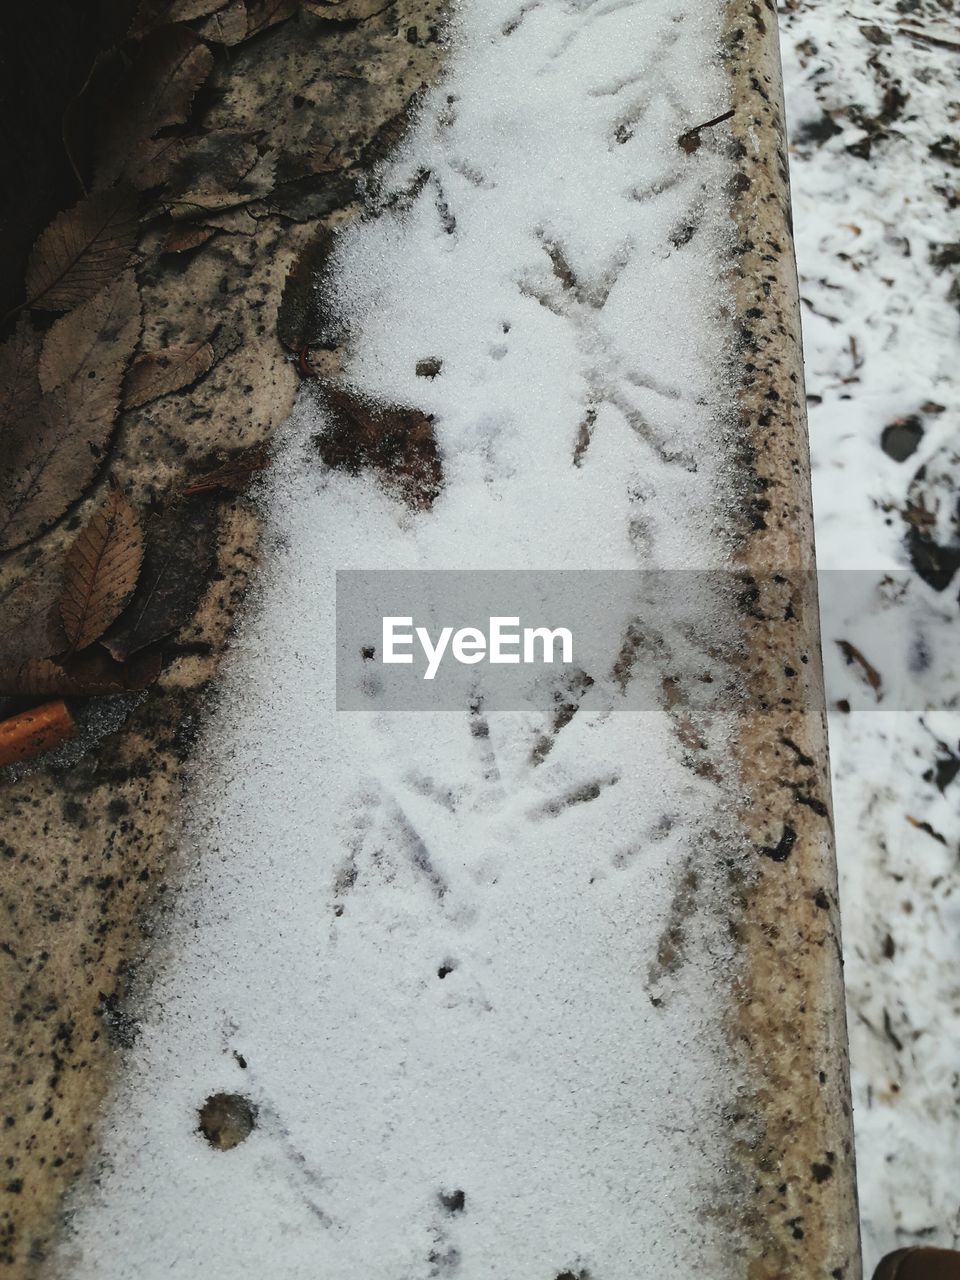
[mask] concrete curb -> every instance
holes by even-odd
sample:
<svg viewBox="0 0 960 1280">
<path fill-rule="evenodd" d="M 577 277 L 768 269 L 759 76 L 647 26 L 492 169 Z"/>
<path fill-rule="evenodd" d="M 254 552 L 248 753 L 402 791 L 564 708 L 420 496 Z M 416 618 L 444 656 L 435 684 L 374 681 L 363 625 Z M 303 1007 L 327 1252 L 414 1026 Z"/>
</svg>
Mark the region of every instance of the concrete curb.
<svg viewBox="0 0 960 1280">
<path fill-rule="evenodd" d="M 791 225 L 790 195 L 776 7 L 771 1 L 731 0 L 726 21 L 726 62 L 736 111 L 731 123 L 737 172 L 731 212 L 739 235 L 730 277 L 742 331 L 740 426 L 749 483 L 742 516 L 745 532 L 738 559 L 752 586 L 743 612 L 748 682 L 761 707 L 744 718 L 738 743 L 742 778 L 752 798 L 741 823 L 757 853 L 756 880 L 745 891 L 737 927 L 745 963 L 734 1031 L 756 1074 L 750 1109 L 760 1135 L 742 1144 L 739 1155 L 753 1191 L 746 1227 L 753 1255 L 747 1273 L 751 1280 L 818 1278 L 856 1280 L 860 1273 L 856 1188 L 824 694 L 821 666 L 799 304 Z"/>
</svg>

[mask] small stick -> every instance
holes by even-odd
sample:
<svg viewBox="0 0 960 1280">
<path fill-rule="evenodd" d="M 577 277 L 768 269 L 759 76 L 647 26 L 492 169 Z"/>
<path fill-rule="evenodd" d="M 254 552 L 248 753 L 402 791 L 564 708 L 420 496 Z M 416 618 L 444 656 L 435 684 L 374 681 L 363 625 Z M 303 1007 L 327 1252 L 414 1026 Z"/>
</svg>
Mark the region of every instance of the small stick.
<svg viewBox="0 0 960 1280">
<path fill-rule="evenodd" d="M 911 28 L 899 27 L 895 29 L 910 38 L 924 42 L 934 46 L 954 51 L 960 51 L 960 43 L 941 37 L 934 36 Z"/>
<path fill-rule="evenodd" d="M 712 119 L 690 128 L 678 138 L 678 145 L 689 154 L 695 152 L 701 144 L 700 131 L 715 126 L 731 118 L 735 113 L 733 108 Z"/>
<path fill-rule="evenodd" d="M 0 767 L 31 758 L 58 745 L 76 734 L 76 723 L 62 700 L 49 703 L 14 716 L 0 722 Z"/>
</svg>

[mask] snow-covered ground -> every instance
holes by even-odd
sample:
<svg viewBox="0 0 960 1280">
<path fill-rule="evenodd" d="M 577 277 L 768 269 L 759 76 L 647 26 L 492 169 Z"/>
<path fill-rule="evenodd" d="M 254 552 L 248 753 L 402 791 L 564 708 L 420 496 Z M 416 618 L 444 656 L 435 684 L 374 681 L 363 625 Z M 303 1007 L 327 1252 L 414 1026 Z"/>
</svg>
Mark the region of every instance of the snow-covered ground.
<svg viewBox="0 0 960 1280">
<path fill-rule="evenodd" d="M 723 1276 L 736 1272 L 726 1109 L 741 1083 L 724 1047 L 731 960 L 716 823 L 735 806 L 715 776 L 733 773 L 717 717 L 716 773 L 692 772 L 667 710 L 617 716 L 629 679 L 662 681 L 651 640 L 610 630 L 607 666 L 563 688 L 541 687 L 538 706 L 488 715 L 479 697 L 459 713 L 336 713 L 333 669 L 336 568 L 669 568 L 722 566 L 732 392 L 722 375 L 732 327 L 720 282 L 727 231 L 722 134 L 687 154 L 677 137 L 727 107 L 719 52 L 721 0 L 578 3 L 464 0 L 448 75 L 375 194 L 379 213 L 345 235 L 337 256 L 339 327 L 348 335 L 347 382 L 356 389 L 433 414 L 443 481 L 419 427 L 430 484 L 412 505 L 373 474 L 323 468 L 316 452 L 336 453 L 336 421 L 306 394 L 268 488 L 269 536 L 259 595 L 248 615 L 202 755 L 187 839 L 198 860 L 190 877 L 106 1133 L 102 1168 L 77 1199 L 63 1266 L 74 1280 L 164 1276 L 487 1280 L 635 1280 L 643 1274 Z M 202 1124 L 246 1138 L 225 1155 L 198 1133 L 198 1108 L 217 1092 Z"/>
<path fill-rule="evenodd" d="M 883 1252 L 917 1241 L 957 1246 L 960 1235 L 960 646 L 957 616 L 960 555 L 960 345 L 958 327 L 960 240 L 960 34 L 951 0 L 865 0 L 853 6 L 839 0 L 787 0 L 780 12 L 791 149 L 794 215 L 801 285 L 819 562 L 825 570 L 916 567 L 906 585 L 869 586 L 870 617 L 862 609 L 864 595 L 828 587 L 823 630 L 828 664 L 846 639 L 882 681 L 875 690 L 856 656 L 846 675 L 877 708 L 844 712 L 848 688 L 838 675 L 832 689 L 831 742 L 866 1275 Z M 903 653 L 889 640 L 894 629 L 908 637 Z"/>
</svg>

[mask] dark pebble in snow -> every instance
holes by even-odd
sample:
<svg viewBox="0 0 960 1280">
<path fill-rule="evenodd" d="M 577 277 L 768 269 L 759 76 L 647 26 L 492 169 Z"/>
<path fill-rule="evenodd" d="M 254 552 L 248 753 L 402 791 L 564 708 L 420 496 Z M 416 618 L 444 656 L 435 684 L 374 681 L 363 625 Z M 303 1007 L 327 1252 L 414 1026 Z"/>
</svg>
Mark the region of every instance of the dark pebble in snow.
<svg viewBox="0 0 960 1280">
<path fill-rule="evenodd" d="M 199 1111 L 199 1130 L 213 1147 L 225 1151 L 236 1147 L 249 1136 L 256 1124 L 256 1107 L 242 1095 L 231 1093 L 218 1093 L 208 1097 Z"/>
<path fill-rule="evenodd" d="M 886 454 L 897 462 L 903 462 L 915 452 L 923 438 L 924 430 L 922 422 L 918 415 L 912 414 L 896 420 L 885 427 L 881 436 L 881 447 Z"/>
</svg>

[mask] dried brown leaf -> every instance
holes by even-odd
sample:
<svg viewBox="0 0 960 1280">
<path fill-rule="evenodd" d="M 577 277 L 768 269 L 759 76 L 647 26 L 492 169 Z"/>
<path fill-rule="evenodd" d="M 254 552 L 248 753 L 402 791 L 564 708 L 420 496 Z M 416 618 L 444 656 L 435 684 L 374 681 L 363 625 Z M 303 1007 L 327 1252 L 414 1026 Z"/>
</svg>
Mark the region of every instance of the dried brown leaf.
<svg viewBox="0 0 960 1280">
<path fill-rule="evenodd" d="M 331 21 L 364 21 L 384 11 L 392 6 L 395 0 L 302 0 L 302 7 L 317 16 Z"/>
<path fill-rule="evenodd" d="M 39 696 L 56 695 L 64 697 L 105 695 L 146 688 L 155 683 L 161 669 L 161 656 L 158 651 L 144 652 L 127 663 L 117 663 L 101 648 L 56 661 L 34 657 L 18 665 L 0 667 L 0 696 Z"/>
<path fill-rule="evenodd" d="M 209 221 L 211 214 L 217 216 L 270 195 L 274 188 L 277 158 L 274 152 L 264 152 L 244 175 L 238 177 L 229 188 L 221 188 L 205 174 L 199 174 L 200 184 L 192 189 L 179 191 L 176 197 L 167 207 L 172 217 L 178 220 L 191 219 Z"/>
<path fill-rule="evenodd" d="M 191 620 L 214 571 L 217 543 L 217 504 L 215 498 L 197 498 L 171 507 L 146 522 L 144 562 L 137 588 L 122 616 L 101 642 L 117 660 L 122 660 L 177 631 Z"/>
<path fill-rule="evenodd" d="M 335 241 L 334 232 L 322 227 L 303 249 L 288 273 L 278 310 L 277 321 L 277 332 L 281 342 L 292 352 L 299 353 L 323 337 L 325 319 L 322 296 L 324 272 L 329 262 Z"/>
<path fill-rule="evenodd" d="M 268 467 L 272 460 L 272 453 L 268 445 L 260 444 L 242 451 L 221 465 L 194 478 L 183 490 L 184 496 L 192 496 L 220 490 L 231 492 L 240 492 L 247 486 L 252 476 Z"/>
<path fill-rule="evenodd" d="M 124 408 L 135 408 L 190 385 L 208 371 L 214 363 L 214 352 L 209 342 L 204 340 L 189 344 L 145 353 L 136 358 L 128 371 L 124 385 Z"/>
<path fill-rule="evenodd" d="M 104 504 L 78 536 L 66 555 L 64 569 L 64 588 L 60 603 L 62 622 L 71 650 L 84 649 L 100 636 L 117 618 L 135 589 L 143 558 L 143 537 L 137 513 L 117 487 L 112 487 Z"/>
<path fill-rule="evenodd" d="M 4 448 L 0 458 L 0 551 L 21 545 L 56 521 L 94 478 L 103 459 L 117 413 L 124 368 L 138 340 L 141 318 L 139 293 L 132 273 L 126 273 L 100 294 L 55 323 L 47 335 L 39 361 L 39 375 L 44 394 L 33 417 L 23 419 L 4 433 Z"/>
<path fill-rule="evenodd" d="M 177 254 L 189 252 L 203 245 L 217 233 L 218 228 L 203 226 L 186 226 L 181 228 L 175 228 L 163 246 L 161 252 L 165 254 Z"/>
<path fill-rule="evenodd" d="M 851 643 L 845 640 L 836 641 L 847 664 L 858 668 L 864 680 L 876 694 L 878 702 L 881 697 L 882 677 L 875 667 L 864 656 L 861 651 Z"/>
<path fill-rule="evenodd" d="M 145 37 L 108 107 L 102 114 L 97 141 L 97 182 L 101 187 L 114 182 L 123 174 L 140 144 L 156 135 L 160 130 L 184 123 L 188 117 L 195 93 L 207 78 L 213 65 L 213 54 L 191 29 L 179 24 L 159 28 Z"/>
<path fill-rule="evenodd" d="M 105 287 L 126 266 L 137 240 L 139 226 L 136 195 L 129 186 L 122 185 L 107 191 L 93 192 L 54 220 L 39 237 L 31 253 L 26 272 L 26 290 L 29 306 L 46 311 L 67 311 L 85 302 Z"/>
<path fill-rule="evenodd" d="M 62 560 L 59 554 L 51 554 L 41 557 L 21 578 L 11 574 L 0 595 L 0 617 L 4 621 L 0 631 L 0 666 L 16 665 L 33 656 L 45 657 L 63 650 L 67 646 L 60 623 L 58 603 L 62 582 Z"/>
<path fill-rule="evenodd" d="M 249 37 L 259 33 L 274 25 L 287 20 L 295 15 L 299 6 L 299 0 L 246 0 L 246 5 L 248 18 L 247 35 Z"/>
<path fill-rule="evenodd" d="M 141 325 L 141 304 L 135 276 L 132 271 L 126 273 L 83 306 L 56 321 L 46 335 L 38 365 L 39 382 L 43 392 L 48 393 L 81 381 L 87 384 L 73 393 L 85 410 L 93 415 L 103 412 L 104 389 L 100 384 L 104 379 L 112 386 L 116 365 L 125 366 L 138 343 Z"/>
<path fill-rule="evenodd" d="M 4 447 L 5 434 L 36 413 L 39 391 L 37 364 L 40 336 L 35 333 L 28 318 L 22 317 L 14 333 L 0 348 L 0 450 Z"/>
<path fill-rule="evenodd" d="M 261 160 L 257 147 L 247 136 L 236 130 L 214 130 L 201 137 L 187 140 L 164 137 L 140 143 L 127 168 L 132 181 L 143 189 L 162 185 L 166 187 L 165 198 L 169 201 L 174 194 L 188 191 L 209 194 L 240 191 L 242 195 L 233 197 L 231 204 L 250 197 L 244 194 L 244 179 L 256 180 L 255 168 Z M 273 187 L 273 174 L 271 169 L 267 186 Z"/>
<path fill-rule="evenodd" d="M 142 0 L 130 31 L 131 37 L 138 37 L 153 31 L 160 26 L 191 21 L 206 17 L 225 7 L 227 0 Z"/>
<path fill-rule="evenodd" d="M 244 0 L 230 0 L 226 7 L 215 12 L 197 28 L 198 32 L 204 39 L 230 47 L 240 43 L 246 38 L 248 30 L 248 16 Z"/>
<path fill-rule="evenodd" d="M 413 508 L 429 509 L 443 487 L 442 461 L 436 443 L 432 417 L 411 407 L 379 404 L 363 398 L 344 388 L 327 384 L 322 390 L 328 425 L 314 440 L 320 456 L 329 467 L 357 474 L 369 469 L 378 472 L 385 483 L 396 491 Z"/>
</svg>

